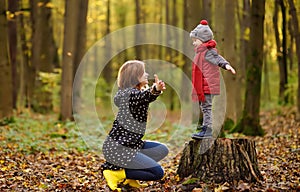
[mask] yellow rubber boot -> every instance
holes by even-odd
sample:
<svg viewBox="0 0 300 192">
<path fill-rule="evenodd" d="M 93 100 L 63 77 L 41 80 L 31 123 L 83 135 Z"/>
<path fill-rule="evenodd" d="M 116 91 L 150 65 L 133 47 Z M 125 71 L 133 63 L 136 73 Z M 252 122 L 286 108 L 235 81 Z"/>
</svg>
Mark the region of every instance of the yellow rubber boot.
<svg viewBox="0 0 300 192">
<path fill-rule="evenodd" d="M 132 187 L 138 188 L 143 187 L 141 188 L 146 187 L 149 185 L 147 184 L 142 184 L 137 180 L 130 179 L 126 179 L 124 183 L 122 184 L 126 185 L 127 184 Z"/>
<path fill-rule="evenodd" d="M 121 190 L 121 188 L 118 188 L 118 183 L 124 181 L 122 180 L 126 179 L 126 177 L 125 170 L 124 169 L 115 171 L 111 170 L 104 170 L 103 173 L 104 176 L 110 189 L 112 190 L 116 190 L 120 192 Z"/>
</svg>

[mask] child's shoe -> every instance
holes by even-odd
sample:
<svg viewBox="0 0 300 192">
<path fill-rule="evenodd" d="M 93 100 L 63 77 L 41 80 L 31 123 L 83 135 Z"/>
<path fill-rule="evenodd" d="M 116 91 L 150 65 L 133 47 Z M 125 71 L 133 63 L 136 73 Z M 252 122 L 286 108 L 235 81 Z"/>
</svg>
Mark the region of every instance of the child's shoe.
<svg viewBox="0 0 300 192">
<path fill-rule="evenodd" d="M 192 138 L 195 139 L 205 139 L 212 138 L 212 128 L 210 127 L 208 127 L 204 125 L 205 126 L 201 126 L 202 128 L 203 129 L 199 132 L 192 135 Z"/>
<path fill-rule="evenodd" d="M 197 125 L 196 131 L 202 131 L 202 129 L 203 125 Z"/>
</svg>

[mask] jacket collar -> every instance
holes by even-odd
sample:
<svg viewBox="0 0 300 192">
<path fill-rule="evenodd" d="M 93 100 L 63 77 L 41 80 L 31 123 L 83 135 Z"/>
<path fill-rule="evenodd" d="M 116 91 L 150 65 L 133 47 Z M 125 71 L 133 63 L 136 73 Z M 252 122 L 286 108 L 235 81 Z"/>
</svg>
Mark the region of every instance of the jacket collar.
<svg viewBox="0 0 300 192">
<path fill-rule="evenodd" d="M 195 49 L 195 52 L 198 53 L 203 51 L 207 49 L 215 48 L 217 44 L 215 40 L 210 40 L 204 43 L 199 46 L 198 45 Z"/>
</svg>

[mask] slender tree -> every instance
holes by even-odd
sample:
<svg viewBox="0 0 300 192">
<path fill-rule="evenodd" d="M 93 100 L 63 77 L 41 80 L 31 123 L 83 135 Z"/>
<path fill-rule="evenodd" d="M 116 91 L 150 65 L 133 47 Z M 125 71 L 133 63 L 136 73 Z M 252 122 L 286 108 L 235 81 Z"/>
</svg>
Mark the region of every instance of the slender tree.
<svg viewBox="0 0 300 192">
<path fill-rule="evenodd" d="M 8 28 L 9 46 L 9 50 L 10 60 L 12 67 L 12 74 L 13 92 L 13 108 L 16 109 L 17 107 L 17 102 L 18 84 L 17 65 L 17 16 L 16 14 L 18 10 L 18 1 L 16 0 L 10 0 L 12 1 L 8 1 L 8 9 L 9 13 Z"/>
<path fill-rule="evenodd" d="M 280 6 L 281 11 L 282 15 L 282 53 L 283 61 L 281 65 L 279 66 L 280 80 L 280 102 L 284 103 L 282 104 L 286 104 L 288 103 L 289 93 L 286 93 L 286 92 L 288 85 L 288 81 L 287 54 L 287 24 L 286 19 L 287 21 L 286 14 L 286 7 L 284 1 L 285 0 L 277 0 Z"/>
<path fill-rule="evenodd" d="M 188 28 L 185 30 L 190 31 L 193 29 L 199 24 L 202 19 L 210 20 L 210 18 L 202 18 L 202 14 L 200 10 L 202 10 L 203 9 L 201 5 L 201 1 L 199 0 L 196 0 L 192 1 L 187 1 L 188 11 Z"/>
<path fill-rule="evenodd" d="M 204 10 L 203 9 L 201 5 L 201 1 L 200 0 L 196 0 L 192 1 L 187 0 L 186 3 L 187 3 L 186 12 L 187 21 L 185 30 L 189 32 L 195 28 L 200 22 L 203 19 L 205 19 L 209 21 L 209 22 L 211 21 L 210 18 L 202 18 L 202 15 L 200 10 Z M 193 123 L 197 123 L 198 120 L 199 122 L 199 115 L 200 115 L 200 118 L 202 118 L 202 114 L 200 114 L 198 114 L 199 110 L 199 106 L 196 102 L 193 106 L 193 114 L 192 121 Z M 184 64 L 189 66 L 184 66 L 184 68 L 186 68 L 190 69 L 192 61 L 186 61 L 188 62 Z M 191 45 L 191 43 L 188 44 Z M 191 94 L 188 95 L 191 96 Z M 189 73 L 191 73 L 190 71 Z M 201 113 L 201 111 L 199 112 Z"/>
<path fill-rule="evenodd" d="M 237 68 L 237 72 L 236 76 L 238 84 L 239 84 L 237 89 L 238 93 L 236 94 L 242 95 L 244 92 L 245 83 L 246 69 L 246 65 L 249 61 L 249 54 L 250 56 L 249 49 L 250 45 L 249 47 L 250 32 L 249 34 L 250 28 L 250 11 L 251 7 L 250 4 L 250 0 L 243 0 L 241 5 L 239 5 L 240 0 L 239 2 L 238 0 L 236 6 L 237 4 L 238 9 L 235 10 L 239 10 L 240 6 L 242 7 L 242 11 L 237 11 L 237 15 L 239 30 L 239 34 L 236 36 L 240 37 L 239 42 L 239 48 L 237 51 L 238 57 L 239 59 L 238 64 L 239 62 L 239 67 Z M 237 97 L 236 103 L 240 103 L 240 105 L 236 105 L 236 109 L 237 119 L 241 119 L 243 109 L 243 105 L 242 96 L 241 97 Z"/>
<path fill-rule="evenodd" d="M 61 109 L 60 113 L 61 113 L 60 119 L 62 120 L 73 119 L 72 114 L 72 92 L 73 74 L 75 55 L 77 34 L 78 18 L 80 5 L 80 1 L 66 1 L 65 8 L 65 23 L 64 36 L 62 66 L 62 70 L 61 93 Z"/>
<path fill-rule="evenodd" d="M 173 3 L 168 0 L 166 0 L 165 3 L 165 14 L 166 24 L 170 25 L 170 24 L 174 25 L 173 19 L 171 24 L 171 16 L 172 12 L 170 4 Z M 175 107 L 174 94 L 175 94 L 173 89 L 170 89 L 169 92 L 169 98 L 170 106 L 170 110 L 173 111 Z M 165 59 L 169 62 L 174 63 L 173 60 L 174 59 L 172 56 L 173 52 L 172 51 L 170 48 L 166 47 L 166 57 Z M 169 38 L 165 38 L 166 43 L 169 47 L 170 45 L 170 44 L 169 40 L 173 38 L 174 34 L 171 33 L 169 29 L 168 27 L 166 30 L 166 34 L 165 36 Z M 171 72 L 170 75 L 170 79 L 174 78 Z"/>
<path fill-rule="evenodd" d="M 141 9 L 140 0 L 135 0 L 135 22 L 136 24 L 140 24 L 141 22 Z M 142 56 L 142 51 L 140 46 L 135 46 L 135 51 L 137 60 L 138 59 L 143 59 L 141 58 Z M 141 33 L 140 29 L 137 27 L 136 26 L 135 35 L 135 41 L 137 42 L 139 41 L 141 37 L 140 33 Z M 136 42 L 135 44 L 137 44 Z"/>
<path fill-rule="evenodd" d="M 2 34 L 3 35 L 0 35 L 0 84 L 1 87 L 0 92 L 0 119 L 6 118 L 10 118 L 12 115 L 13 106 L 12 93 L 12 72 L 11 64 L 9 60 L 8 45 L 8 38 L 6 34 L 8 33 L 8 24 L 7 17 L 5 13 L 7 12 L 7 6 L 6 1 L 0 1 L 0 27 Z"/>
<path fill-rule="evenodd" d="M 29 95 L 30 85 L 32 86 L 30 79 L 30 74 L 32 74 L 34 70 L 34 68 L 30 63 L 30 54 L 29 47 L 27 44 L 27 40 L 26 35 L 27 31 L 25 30 L 26 26 L 25 24 L 28 19 L 28 18 L 23 15 L 25 14 L 20 14 L 19 17 L 19 22 L 20 28 L 19 32 L 21 48 L 21 52 L 19 72 L 20 73 L 19 86 L 20 88 L 18 102 L 19 100 L 18 110 L 22 111 L 24 107 L 26 107 L 30 106 L 29 101 Z M 21 10 L 22 9 L 23 9 L 23 1 L 19 2 Z"/>
<path fill-rule="evenodd" d="M 159 23 L 162 24 L 163 24 L 163 6 L 164 0 L 160 0 L 159 2 L 158 0 L 158 6 L 157 6 L 159 14 L 158 13 L 159 17 L 158 15 Z M 161 46 L 159 46 L 158 53 L 158 58 L 161 59 L 163 58 L 163 47 Z M 163 41 L 163 27 L 161 26 L 159 26 L 159 37 L 160 41 Z"/>
<path fill-rule="evenodd" d="M 264 38 L 263 34 L 264 28 L 265 1 L 266 0 L 253 0 L 251 10 L 251 17 L 250 40 L 250 61 L 247 67 L 245 100 L 243 115 L 240 121 L 232 131 L 233 132 L 239 132 L 243 133 L 247 135 L 263 135 L 264 133 L 262 128 L 260 124 L 259 111 L 260 113 L 260 102 L 261 82 L 261 78 L 263 62 L 263 48 Z"/>
<path fill-rule="evenodd" d="M 225 23 L 225 1 L 221 1 L 215 0 L 213 1 L 215 5 L 214 8 L 215 13 L 211 20 L 209 21 L 209 25 L 210 25 L 212 30 L 214 33 L 214 39 L 216 40 L 217 44 L 218 52 L 223 55 L 224 55 L 224 38 L 226 35 L 222 32 L 226 31 L 224 23 Z M 227 16 L 227 11 L 226 13 L 226 18 Z M 232 19 L 231 17 L 230 19 Z"/>
<path fill-rule="evenodd" d="M 77 70 L 86 51 L 86 38 L 87 40 L 86 33 L 87 28 L 86 23 L 86 18 L 88 10 L 88 5 L 89 1 L 87 0 L 78 0 L 80 4 L 80 10 L 78 18 L 77 31 L 77 35 L 75 40 L 76 42 L 75 53 L 74 57 L 73 74 L 73 78 L 74 78 L 76 74 L 76 78 L 78 78 L 78 83 L 77 85 L 81 87 L 82 79 L 82 70 L 78 71 Z M 80 93 L 80 91 L 76 93 L 73 93 L 73 97 L 75 95 L 78 97 L 75 99 L 73 98 L 73 112 L 80 110 L 80 104 L 81 100 L 78 98 L 81 98 Z"/>
<path fill-rule="evenodd" d="M 242 14 L 239 14 L 239 11 L 238 13 L 238 17 L 240 29 L 240 53 L 239 51 L 240 65 L 239 74 L 237 74 L 241 83 L 244 85 L 244 81 L 242 77 L 245 77 L 246 75 L 246 63 L 248 63 L 249 59 L 248 55 L 250 55 L 249 52 L 249 42 L 250 36 L 249 38 L 250 32 L 250 8 L 251 10 L 250 0 L 243 0 L 242 7 Z M 238 75 L 241 74 L 241 76 Z"/>
<path fill-rule="evenodd" d="M 74 76 L 80 63 L 86 51 L 86 41 L 87 37 L 86 32 L 87 26 L 86 19 L 88 10 L 88 6 L 89 0 L 80 0 L 80 10 L 78 18 L 77 30 L 76 43 L 76 53 L 74 61 L 74 70 L 73 68 Z"/>
<path fill-rule="evenodd" d="M 62 70 L 61 95 L 61 110 L 60 119 L 62 120 L 73 119 L 72 112 L 72 90 L 74 75 L 75 74 L 74 70 L 76 70 L 85 52 L 86 44 L 86 20 L 88 4 L 88 0 L 79 0 L 77 1 L 66 1 L 65 8 L 65 18 L 64 41 L 63 47 Z M 74 110 L 78 110 L 80 100 L 76 99 L 73 106 Z M 79 74 L 77 78 L 81 78 L 81 74 Z"/>
<path fill-rule="evenodd" d="M 184 55 L 182 68 L 183 72 L 182 76 L 183 74 L 181 85 L 181 90 L 180 94 L 181 98 L 185 101 L 188 101 L 190 94 L 188 90 L 186 85 L 189 83 L 187 78 L 184 78 L 184 76 L 188 76 L 190 79 L 191 75 L 191 63 L 190 59 L 186 56 L 185 57 Z M 183 29 L 187 31 L 188 31 L 188 11 L 187 0 L 183 0 L 183 16 L 182 14 L 183 20 Z M 190 46 L 190 43 L 184 40 L 186 39 L 182 38 L 183 40 L 182 44 L 184 52 L 187 52 L 188 50 L 188 46 Z"/>
<path fill-rule="evenodd" d="M 115 11 L 117 15 L 117 18 L 116 16 L 118 26 L 122 28 L 125 27 L 126 23 L 126 16 L 128 12 L 128 7 L 126 6 L 126 2 L 124 0 L 120 0 L 119 2 L 114 5 Z M 128 60 L 127 51 L 128 50 L 124 50 L 122 54 L 122 61 L 119 60 L 119 63 L 123 63 Z M 127 41 L 126 37 L 126 33 L 122 33 L 122 44 L 126 47 Z"/>
<path fill-rule="evenodd" d="M 202 4 L 203 10 L 202 8 L 201 14 L 202 18 L 206 19 L 210 19 L 211 17 L 211 13 L 212 9 L 211 11 L 212 4 L 212 0 L 202 0 Z"/>
<path fill-rule="evenodd" d="M 51 0 L 31 0 L 32 14 L 31 18 L 33 31 L 32 38 L 32 55 L 31 62 L 35 69 L 36 74 L 32 74 L 40 76 L 39 72 L 49 73 L 53 72 L 54 66 L 55 61 L 57 57 L 57 47 L 54 40 L 53 32 L 53 28 L 51 18 L 52 12 L 50 6 Z M 51 89 L 45 89 L 46 84 L 39 78 L 34 77 L 35 81 L 33 85 L 33 95 L 32 106 L 35 111 L 44 113 L 52 111 L 53 106 L 52 103 L 52 98 Z"/>
<path fill-rule="evenodd" d="M 291 19 L 289 19 L 288 22 L 288 29 L 290 40 L 289 46 L 287 51 L 289 62 L 289 70 L 291 71 L 293 70 L 294 58 L 295 53 L 294 52 L 294 39 L 293 28 Z"/>
<path fill-rule="evenodd" d="M 232 0 L 230 1 L 225 1 L 225 5 L 226 15 L 224 23 L 225 26 L 223 34 L 224 38 L 224 45 L 223 43 L 224 51 L 224 56 L 231 64 L 233 66 L 237 69 L 241 68 L 239 67 L 238 57 L 236 57 L 236 40 L 237 42 L 236 34 L 235 25 L 236 27 L 235 16 L 236 0 Z M 227 104 L 226 111 L 226 117 L 236 122 L 238 117 L 239 117 L 239 109 L 241 101 L 241 94 L 240 89 L 241 85 L 236 76 L 229 73 L 225 71 L 223 74 L 224 76 L 226 87 Z M 230 31 L 229 29 L 228 31 L 228 26 L 232 26 Z"/>
<path fill-rule="evenodd" d="M 300 119 L 300 77 L 299 79 L 300 75 L 300 38 L 299 25 L 297 15 L 297 11 L 293 0 L 288 0 L 289 5 L 290 9 L 289 12 L 292 18 L 293 28 L 294 35 L 296 43 L 296 51 L 298 62 L 298 85 L 297 102 L 297 119 Z"/>
<path fill-rule="evenodd" d="M 275 1 L 274 2 L 274 6 L 275 6 L 273 18 L 274 31 L 276 42 L 277 57 L 279 69 L 280 78 L 279 83 L 279 103 L 283 104 L 287 104 L 288 102 L 288 96 L 286 93 L 287 86 L 288 84 L 287 63 L 287 56 L 286 49 L 287 51 L 286 38 L 286 17 L 284 1 L 282 0 L 277 0 Z M 282 41 L 280 38 L 278 22 L 278 17 L 279 7 L 281 8 L 282 20 Z"/>
<path fill-rule="evenodd" d="M 105 67 L 103 71 L 103 76 L 107 83 L 111 83 L 113 80 L 112 76 L 113 78 L 112 72 L 113 74 L 112 62 L 108 60 L 111 56 L 112 43 L 112 39 L 106 37 L 105 42 L 105 56 L 103 57 L 107 58 L 104 60 L 108 61 L 108 62 Z M 107 4 L 106 19 L 106 24 L 105 35 L 109 35 L 111 31 L 111 1 L 109 0 L 107 0 Z"/>
</svg>

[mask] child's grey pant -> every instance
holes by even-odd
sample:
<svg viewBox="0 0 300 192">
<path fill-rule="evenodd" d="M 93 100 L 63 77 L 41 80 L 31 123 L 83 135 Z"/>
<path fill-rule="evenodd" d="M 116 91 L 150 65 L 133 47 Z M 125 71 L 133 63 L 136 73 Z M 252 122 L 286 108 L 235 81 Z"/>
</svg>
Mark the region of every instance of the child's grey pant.
<svg viewBox="0 0 300 192">
<path fill-rule="evenodd" d="M 209 94 L 205 94 L 205 101 L 203 102 L 199 102 L 200 107 L 203 114 L 203 121 L 202 125 L 205 126 L 212 128 L 212 103 L 214 96 L 214 95 Z"/>
</svg>

